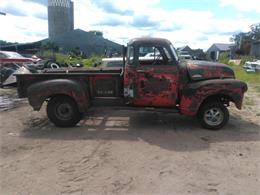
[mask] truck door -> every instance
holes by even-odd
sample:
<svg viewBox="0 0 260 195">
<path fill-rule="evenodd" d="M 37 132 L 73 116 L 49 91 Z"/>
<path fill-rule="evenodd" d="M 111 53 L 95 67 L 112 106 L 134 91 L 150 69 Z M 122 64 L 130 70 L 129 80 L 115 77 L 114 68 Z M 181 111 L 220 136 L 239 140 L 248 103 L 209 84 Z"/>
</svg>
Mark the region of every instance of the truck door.
<svg viewBox="0 0 260 195">
<path fill-rule="evenodd" d="M 132 60 L 133 60 L 132 65 L 127 65 L 125 73 L 126 73 L 125 77 L 125 95 L 128 95 L 129 99 L 129 103 L 134 106 L 161 107 L 175 107 L 178 94 L 178 84 L 179 76 L 177 64 L 171 51 L 171 48 L 166 46 L 146 45 L 140 45 L 140 46 L 133 48 L 132 54 L 130 53 L 127 58 L 130 58 L 133 54 Z M 131 59 L 127 60 L 131 62 Z"/>
</svg>

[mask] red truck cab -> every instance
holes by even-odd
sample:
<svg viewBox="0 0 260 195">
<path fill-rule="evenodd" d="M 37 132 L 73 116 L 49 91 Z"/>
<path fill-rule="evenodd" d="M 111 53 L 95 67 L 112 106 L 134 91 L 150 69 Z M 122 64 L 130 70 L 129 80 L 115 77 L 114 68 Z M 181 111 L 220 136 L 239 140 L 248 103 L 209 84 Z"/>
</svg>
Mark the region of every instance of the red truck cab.
<svg viewBox="0 0 260 195">
<path fill-rule="evenodd" d="M 125 67 L 124 78 L 124 96 L 129 99 L 129 105 L 148 107 L 159 107 L 172 108 L 176 107 L 177 99 L 178 101 L 179 85 L 179 76 L 178 57 L 173 46 L 169 41 L 162 39 L 152 39 L 142 38 L 133 40 L 128 44 L 127 51 L 127 62 Z M 147 52 L 156 54 L 152 57 L 148 57 L 142 56 Z"/>
</svg>

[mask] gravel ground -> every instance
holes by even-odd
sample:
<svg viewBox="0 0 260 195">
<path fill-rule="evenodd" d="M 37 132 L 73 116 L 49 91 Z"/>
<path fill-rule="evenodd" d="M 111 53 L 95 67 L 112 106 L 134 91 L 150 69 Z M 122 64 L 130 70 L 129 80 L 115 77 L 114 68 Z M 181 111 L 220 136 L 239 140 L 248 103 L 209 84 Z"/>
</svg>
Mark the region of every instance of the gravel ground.
<svg viewBox="0 0 260 195">
<path fill-rule="evenodd" d="M 177 194 L 242 195 L 253 195 L 260 194 L 260 154 L 260 135 L 260 111 L 259 107 L 260 101 L 259 94 L 251 88 L 246 97 L 247 105 L 241 112 L 231 107 L 231 116 L 229 124 L 221 130 L 215 132 L 202 129 L 195 119 L 173 114 L 147 112 L 125 111 L 97 108 L 89 110 L 88 117 L 84 118 L 76 128 L 57 128 L 46 119 L 45 108 L 38 112 L 33 112 L 26 101 L 16 101 L 15 105 L 1 111 L 0 116 L 1 123 L 0 130 L 0 179 L 1 183 L 0 190 L 0 195 L 55 195 L 116 194 Z M 14 96 L 14 89 L 0 89 L 0 96 L 9 95 Z"/>
</svg>

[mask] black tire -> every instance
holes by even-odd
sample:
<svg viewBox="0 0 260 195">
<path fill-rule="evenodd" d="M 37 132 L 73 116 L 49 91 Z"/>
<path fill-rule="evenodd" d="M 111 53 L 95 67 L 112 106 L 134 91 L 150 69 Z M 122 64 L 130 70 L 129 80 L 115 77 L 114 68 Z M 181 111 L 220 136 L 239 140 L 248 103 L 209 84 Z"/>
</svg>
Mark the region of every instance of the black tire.
<svg viewBox="0 0 260 195">
<path fill-rule="evenodd" d="M 82 115 L 79 111 L 76 103 L 73 99 L 67 96 L 57 96 L 50 99 L 47 106 L 47 113 L 49 120 L 57 126 L 60 127 L 73 127 L 81 120 L 82 116 Z"/>
<path fill-rule="evenodd" d="M 229 112 L 227 108 L 220 102 L 216 101 L 210 101 L 212 102 L 207 102 L 203 104 L 198 113 L 198 118 L 201 125 L 203 127 L 207 129 L 214 130 L 218 130 L 225 126 L 229 120 Z"/>
<path fill-rule="evenodd" d="M 49 64 L 49 67 L 52 69 L 59 69 L 60 67 L 58 64 L 58 63 L 53 62 Z"/>
<path fill-rule="evenodd" d="M 56 69 L 60 68 L 60 67 L 59 63 L 58 63 L 54 61 L 47 61 L 44 66 L 44 68 Z"/>
</svg>

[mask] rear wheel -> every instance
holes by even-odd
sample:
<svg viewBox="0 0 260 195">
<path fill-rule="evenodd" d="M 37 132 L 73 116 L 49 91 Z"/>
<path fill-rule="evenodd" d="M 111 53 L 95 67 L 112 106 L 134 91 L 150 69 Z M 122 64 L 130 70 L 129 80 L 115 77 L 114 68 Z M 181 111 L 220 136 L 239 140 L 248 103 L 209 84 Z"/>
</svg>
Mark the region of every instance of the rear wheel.
<svg viewBox="0 0 260 195">
<path fill-rule="evenodd" d="M 202 126 L 203 127 L 207 129 L 214 130 L 218 130 L 224 126 L 228 122 L 229 118 L 229 112 L 227 108 L 221 103 L 217 101 L 213 101 L 215 102 L 208 102 L 203 105 L 202 106 L 199 111 L 198 116 L 199 121 Z"/>
<path fill-rule="evenodd" d="M 73 99 L 67 96 L 57 96 L 50 99 L 47 106 L 47 113 L 48 117 L 52 123 L 53 123 L 57 126 L 62 127 L 72 127 L 76 125 L 81 119 L 82 118 L 82 114 L 79 111 L 77 105 Z"/>
</svg>

